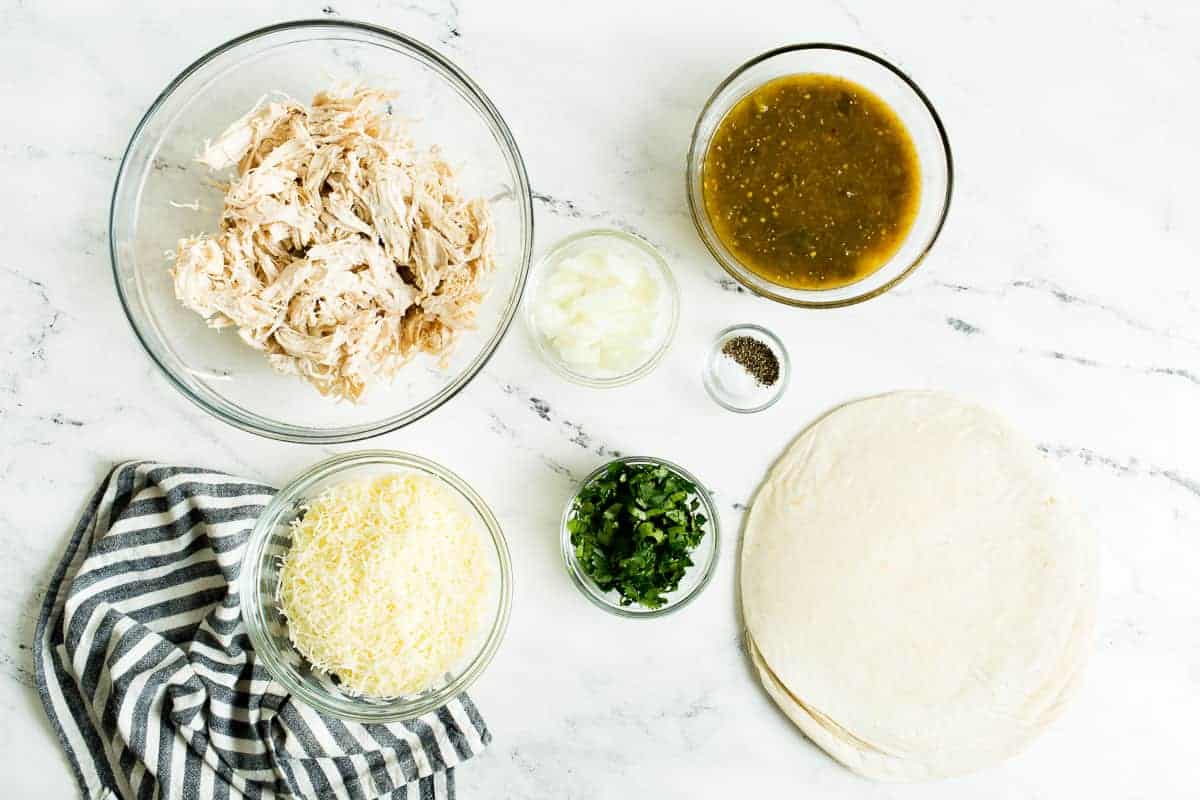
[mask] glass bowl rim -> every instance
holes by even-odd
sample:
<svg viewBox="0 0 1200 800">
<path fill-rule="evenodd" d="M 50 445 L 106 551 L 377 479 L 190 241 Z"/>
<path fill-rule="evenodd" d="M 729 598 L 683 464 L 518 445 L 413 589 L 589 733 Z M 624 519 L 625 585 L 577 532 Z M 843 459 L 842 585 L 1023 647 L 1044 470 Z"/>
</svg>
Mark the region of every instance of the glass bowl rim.
<svg viewBox="0 0 1200 800">
<path fill-rule="evenodd" d="M 680 313 L 680 294 L 677 282 L 669 263 L 657 247 L 640 235 L 616 228 L 596 227 L 573 233 L 556 241 L 532 266 L 530 272 L 530 300 L 526 303 L 525 316 L 527 330 L 543 360 L 563 377 L 576 384 L 596 388 L 612 388 L 630 384 L 654 371 L 668 352 L 677 332 Z M 649 256 L 662 277 L 670 303 L 670 318 L 663 339 L 646 361 L 628 372 L 613 377 L 595 378 L 580 374 L 568 368 L 548 346 L 534 319 L 537 295 L 546 267 L 569 247 L 588 238 L 615 238 L 632 245 Z"/>
<path fill-rule="evenodd" d="M 306 18 L 259 27 L 212 48 L 188 65 L 160 92 L 136 124 L 122 155 L 110 197 L 107 231 L 110 266 L 120 306 L 139 344 L 169 383 L 198 408 L 235 428 L 267 438 L 299 444 L 329 444 L 362 441 L 405 427 L 435 411 L 466 388 L 491 359 L 510 328 L 520 306 L 532 263 L 535 220 L 532 193 L 526 165 L 511 131 L 501 114 L 480 86 L 452 61 L 417 39 L 387 27 L 348 19 Z M 518 179 L 514 199 L 524 220 L 519 271 L 500 322 L 491 339 L 459 375 L 436 394 L 403 413 L 371 422 L 327 428 L 313 428 L 299 424 L 278 422 L 230 403 L 233 409 L 209 402 L 186 385 L 153 349 L 131 311 L 131 299 L 121 278 L 116 234 L 118 199 L 129 176 L 130 158 L 145 129 L 166 102 L 190 76 L 216 58 L 249 43 L 277 33 L 310 29 L 339 29 L 381 37 L 399 49 L 408 51 L 479 105 L 474 108 L 503 146 Z"/>
<path fill-rule="evenodd" d="M 259 514 L 248 537 L 237 582 L 240 599 L 240 615 L 255 653 L 271 678 L 293 696 L 316 710 L 346 720 L 381 723 L 412 719 L 434 710 L 468 689 L 490 664 L 505 636 L 511 611 L 513 572 L 510 552 L 500 523 L 482 497 L 455 472 L 429 459 L 402 451 L 375 449 L 338 455 L 325 459 L 310 467 L 279 489 Z M 385 701 L 377 706 L 360 705 L 348 696 L 340 706 L 326 696 L 292 680 L 288 671 L 280 667 L 274 639 L 266 633 L 265 604 L 258 586 L 270 536 L 279 520 L 305 491 L 317 482 L 337 475 L 351 468 L 375 464 L 432 474 L 455 490 L 481 519 L 496 553 L 498 564 L 498 608 L 484 642 L 475 656 L 454 679 L 444 686 L 415 701 Z"/>
<path fill-rule="evenodd" d="M 693 223 L 701 242 L 726 273 L 753 294 L 794 307 L 830 309 L 849 306 L 874 298 L 892 289 L 914 272 L 927 256 L 940 236 L 949 213 L 953 194 L 954 176 L 953 156 L 948 136 L 940 116 L 926 94 L 909 75 L 884 58 L 861 48 L 832 42 L 813 42 L 785 45 L 769 50 L 742 63 L 720 82 L 705 102 L 694 126 L 686 159 L 685 179 L 688 204 Z M 797 52 L 822 50 L 843 53 L 870 61 L 893 74 L 914 93 L 934 124 L 944 158 L 946 171 L 946 188 L 942 197 L 940 214 L 928 240 L 910 264 L 882 285 L 856 295 L 835 300 L 827 300 L 793 297 L 773 291 L 774 283 L 764 287 L 752 283 L 738 270 L 746 268 L 728 262 L 710 240 L 700 222 L 700 215 L 706 212 L 697 207 L 692 187 L 699 178 L 696 164 L 701 126 L 714 110 L 714 103 L 726 88 L 745 72 L 775 57 Z M 807 294 L 816 295 L 823 290 L 810 290 Z"/>
<path fill-rule="evenodd" d="M 623 456 L 604 462 L 581 480 L 567 502 L 560 521 L 560 549 L 566 568 L 576 589 L 594 605 L 620 617 L 635 619 L 651 619 L 663 617 L 685 606 L 702 593 L 710 582 L 720 558 L 720 522 L 716 506 L 709 491 L 702 482 L 686 469 L 666 459 L 650 456 Z M 707 562 L 694 564 L 692 569 L 701 568 L 703 572 L 696 584 L 678 599 L 657 609 L 633 610 L 608 600 L 598 592 L 591 578 L 583 573 L 575 557 L 567 526 L 575 499 L 583 488 L 606 471 L 611 465 L 616 463 L 652 464 L 666 467 L 693 483 L 709 522 L 708 535 L 711 539 L 711 555 Z"/>
<path fill-rule="evenodd" d="M 776 404 L 787 390 L 791 376 L 791 362 L 789 353 L 781 338 L 763 326 L 751 323 L 738 323 L 727 327 L 716 334 L 706 353 L 702 376 L 703 383 L 709 397 L 723 409 L 740 414 L 751 414 L 765 410 Z M 778 353 L 781 373 L 775 392 L 763 403 L 757 406 L 744 408 L 729 404 L 719 397 L 712 385 L 713 379 L 711 365 L 715 357 L 719 356 L 718 347 L 726 337 L 738 331 L 750 331 L 768 340 Z"/>
</svg>

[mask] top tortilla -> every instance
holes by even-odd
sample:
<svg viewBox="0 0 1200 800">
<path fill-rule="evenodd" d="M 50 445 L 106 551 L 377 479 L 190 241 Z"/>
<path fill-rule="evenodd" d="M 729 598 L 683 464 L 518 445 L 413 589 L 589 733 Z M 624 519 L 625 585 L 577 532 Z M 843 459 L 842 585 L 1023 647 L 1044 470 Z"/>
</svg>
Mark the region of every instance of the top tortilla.
<svg viewBox="0 0 1200 800">
<path fill-rule="evenodd" d="M 773 468 L 750 510 L 743 545 L 741 591 L 751 651 L 766 688 L 779 705 L 819 746 L 860 774 L 882 780 L 917 780 L 965 773 L 1015 753 L 1059 714 L 1078 681 L 1089 647 L 1094 608 L 1095 570 L 1094 539 L 1081 517 L 1059 493 L 1055 476 L 1043 455 L 996 414 L 943 393 L 902 392 L 851 403 L 827 415 L 802 434 Z"/>
</svg>

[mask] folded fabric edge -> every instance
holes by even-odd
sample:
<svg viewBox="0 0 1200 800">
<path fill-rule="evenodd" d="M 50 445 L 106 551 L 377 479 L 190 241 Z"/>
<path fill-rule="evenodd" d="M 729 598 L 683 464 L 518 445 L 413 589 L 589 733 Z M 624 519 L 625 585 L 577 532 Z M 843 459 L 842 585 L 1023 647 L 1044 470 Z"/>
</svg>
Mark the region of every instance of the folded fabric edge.
<svg viewBox="0 0 1200 800">
<path fill-rule="evenodd" d="M 94 522 L 105 496 L 114 485 L 114 480 L 123 470 L 140 466 L 149 462 L 143 460 L 119 463 L 110 470 L 81 513 L 61 559 L 50 580 L 39 614 L 34 634 L 33 651 L 35 682 L 41 702 L 83 796 L 104 800 L 113 796 L 110 788 L 103 783 L 103 773 L 110 771 L 103 753 L 97 754 L 96 746 L 104 747 L 99 741 L 90 741 L 96 737 L 81 727 L 81 735 L 90 754 L 100 783 L 94 786 L 88 781 L 76 757 L 73 746 L 54 706 L 47 682 L 47 667 L 51 656 L 45 652 L 49 634 L 47 629 L 60 603 L 65 586 L 65 578 L 80 553 L 84 538 Z"/>
</svg>

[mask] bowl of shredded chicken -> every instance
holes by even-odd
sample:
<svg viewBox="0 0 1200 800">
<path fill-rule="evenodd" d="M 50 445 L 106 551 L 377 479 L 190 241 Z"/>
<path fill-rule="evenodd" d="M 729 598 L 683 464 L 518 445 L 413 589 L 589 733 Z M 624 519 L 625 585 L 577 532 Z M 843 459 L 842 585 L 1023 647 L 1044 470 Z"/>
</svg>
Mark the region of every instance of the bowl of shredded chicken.
<svg viewBox="0 0 1200 800">
<path fill-rule="evenodd" d="M 203 57 L 172 83 L 139 124 L 121 167 L 111 214 L 114 273 L 126 313 L 146 350 L 185 395 L 222 419 L 266 436 L 297 441 L 347 441 L 381 433 L 414 421 L 454 395 L 480 370 L 507 330 L 524 287 L 533 239 L 529 187 L 518 151 L 499 114 L 473 82 L 437 53 L 396 33 L 356 23 L 330 21 L 279 25 L 250 34 Z"/>
<path fill-rule="evenodd" d="M 436 148 L 420 153 L 387 109 L 393 95 L 375 88 L 346 86 L 317 93 L 309 105 L 287 97 L 261 102 L 206 146 L 197 160 L 217 175 L 234 166 L 237 171 L 226 183 L 219 231 L 181 239 L 171 269 L 177 299 L 216 328 L 232 327 L 277 370 L 302 377 L 323 395 L 358 402 L 369 388 L 391 379 L 418 351 L 441 357 L 453 346 L 458 333 L 471 327 L 494 267 L 493 218 L 485 199 L 463 197 L 452 168 Z"/>
</svg>

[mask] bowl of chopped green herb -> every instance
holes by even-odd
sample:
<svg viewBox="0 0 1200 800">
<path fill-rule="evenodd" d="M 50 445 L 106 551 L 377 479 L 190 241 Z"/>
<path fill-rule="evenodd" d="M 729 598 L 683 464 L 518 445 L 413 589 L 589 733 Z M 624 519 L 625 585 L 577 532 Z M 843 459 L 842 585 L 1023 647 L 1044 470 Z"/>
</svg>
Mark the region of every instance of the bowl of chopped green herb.
<svg viewBox="0 0 1200 800">
<path fill-rule="evenodd" d="M 602 465 L 585 478 L 565 509 L 561 527 L 561 550 L 570 576 L 586 598 L 599 607 L 622 616 L 637 618 L 659 617 L 684 606 L 704 589 L 715 570 L 719 551 L 719 521 L 711 496 L 695 476 L 674 463 L 653 457 L 623 457 Z"/>
</svg>

